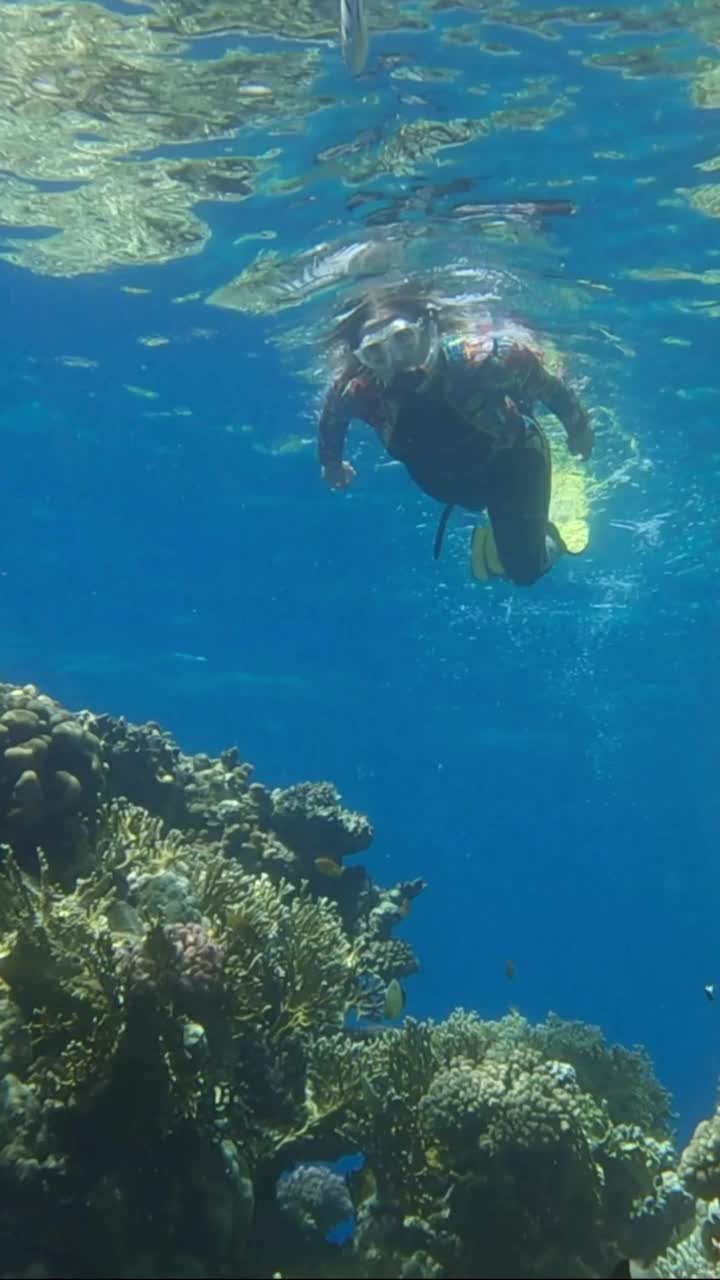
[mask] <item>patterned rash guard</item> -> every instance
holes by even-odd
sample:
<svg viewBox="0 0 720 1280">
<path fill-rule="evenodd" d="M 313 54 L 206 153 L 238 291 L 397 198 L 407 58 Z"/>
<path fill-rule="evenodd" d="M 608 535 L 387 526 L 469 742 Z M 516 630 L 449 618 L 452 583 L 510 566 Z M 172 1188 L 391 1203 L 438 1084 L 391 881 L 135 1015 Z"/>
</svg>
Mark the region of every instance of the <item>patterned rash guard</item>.
<svg viewBox="0 0 720 1280">
<path fill-rule="evenodd" d="M 390 455 L 404 463 L 417 483 L 434 498 L 470 506 L 483 505 L 477 492 L 479 479 L 496 451 L 522 442 L 538 401 L 559 418 L 566 431 L 570 448 L 590 431 L 588 415 L 572 388 L 546 369 L 539 354 L 517 333 L 497 330 L 472 338 L 453 337 L 443 339 L 440 355 L 432 373 L 399 377 L 387 388 L 358 362 L 353 360 L 328 392 L 319 423 L 319 458 L 322 468 L 340 468 L 348 428 L 352 420 L 361 419 L 374 429 Z M 469 495 L 466 479 L 469 470 L 476 476 Z"/>
</svg>

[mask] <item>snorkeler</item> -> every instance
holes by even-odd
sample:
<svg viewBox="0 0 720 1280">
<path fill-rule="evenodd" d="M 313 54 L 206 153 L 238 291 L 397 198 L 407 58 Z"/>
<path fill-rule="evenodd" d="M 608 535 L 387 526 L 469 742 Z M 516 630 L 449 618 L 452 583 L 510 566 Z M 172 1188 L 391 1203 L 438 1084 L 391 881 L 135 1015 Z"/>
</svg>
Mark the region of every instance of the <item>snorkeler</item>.
<svg viewBox="0 0 720 1280">
<path fill-rule="evenodd" d="M 359 418 L 374 428 L 391 457 L 403 463 L 418 487 L 445 506 L 434 547 L 438 557 L 447 520 L 454 506 L 488 513 L 491 527 L 479 526 L 473 533 L 471 560 L 474 577 L 485 580 L 502 576 L 519 585 L 532 585 L 551 568 L 558 557 L 570 549 L 549 517 L 552 467 L 548 439 L 533 415 L 538 402 L 554 413 L 564 426 L 570 452 L 584 460 L 591 456 L 593 433 L 588 414 L 573 390 L 560 378 L 548 371 L 526 331 L 508 325 L 476 325 L 470 333 L 460 311 L 406 287 L 370 293 L 338 322 L 330 338 L 330 347 L 339 353 L 341 371 L 328 392 L 319 423 L 319 456 L 324 482 L 333 490 L 345 490 L 355 478 L 355 469 L 342 458 L 349 422 Z"/>
</svg>

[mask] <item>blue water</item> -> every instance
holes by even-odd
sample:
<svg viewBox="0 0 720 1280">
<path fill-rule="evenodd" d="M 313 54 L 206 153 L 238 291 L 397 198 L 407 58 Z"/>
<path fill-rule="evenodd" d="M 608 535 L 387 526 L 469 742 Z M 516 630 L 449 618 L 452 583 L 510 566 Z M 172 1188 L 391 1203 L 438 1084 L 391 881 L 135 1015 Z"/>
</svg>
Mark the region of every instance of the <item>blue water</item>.
<svg viewBox="0 0 720 1280">
<path fill-rule="evenodd" d="M 382 177 L 367 184 L 391 191 L 469 174 L 481 180 L 470 199 L 566 198 L 578 202 L 577 216 L 547 223 L 536 275 L 522 260 L 533 318 L 553 332 L 596 411 L 598 438 L 590 473 L 609 483 L 594 508 L 591 550 L 531 589 L 481 588 L 467 579 L 467 521 L 457 516 L 439 565 L 430 556 L 437 510 L 398 469 L 382 469 L 379 447 L 358 425 L 349 444 L 360 478 L 342 498 L 322 489 L 312 446 L 273 453 L 288 433 L 312 439 L 320 389 L 300 376 L 308 353 L 280 350 L 272 340 L 303 320 L 303 308 L 261 317 L 207 306 L 203 298 L 248 266 L 263 243 L 241 237 L 271 227 L 283 255 L 341 236 L 367 210 L 346 211 L 347 188 L 330 172 L 299 195 L 197 207 L 213 233 L 205 252 L 168 263 L 53 278 L 2 262 L 0 652 L 3 680 L 34 682 L 65 703 L 163 723 L 186 750 L 216 752 L 234 742 L 269 786 L 327 777 L 377 825 L 367 867 L 382 884 L 420 874 L 430 884 L 404 928 L 422 958 L 422 973 L 409 982 L 409 1012 L 440 1017 L 460 1004 L 495 1018 L 513 1005 L 535 1020 L 549 1011 L 599 1024 L 611 1040 L 645 1044 L 676 1100 L 681 1135 L 712 1109 L 720 1061 L 720 1007 L 705 1000 L 703 984 L 720 980 L 718 830 L 717 515 L 717 324 L 718 282 L 632 279 L 629 269 L 718 270 L 717 225 L 676 192 L 714 179 L 695 167 L 717 153 L 718 113 L 693 106 L 691 77 L 680 73 L 634 78 L 584 64 L 585 55 L 667 46 L 678 69 L 717 52 L 688 29 L 646 36 L 557 22 L 552 40 L 504 24 L 483 27 L 482 40 L 510 45 L 515 56 L 491 56 L 439 36 L 479 15 L 454 11 L 434 17 L 434 33 L 375 35 L 372 58 L 396 52 L 425 67 L 453 68 L 457 79 L 441 83 L 394 79 L 385 63 L 352 83 L 334 47 L 323 48 L 317 94 L 340 96 L 339 106 L 310 115 L 302 131 L 270 137 L 239 131 L 210 152 L 247 155 L 282 146 L 282 177 L 317 172 L 316 153 L 375 125 L 387 133 L 404 119 L 478 116 L 511 106 L 526 77 L 555 77 L 542 103 L 569 92 L 571 108 L 542 131 L 504 131 L 437 154 L 403 180 Z M 187 56 L 213 58 L 248 41 L 231 35 L 193 41 Z M 511 271 L 523 249 L 487 249 Z M 479 236 L 466 265 L 481 270 L 487 251 Z M 584 289 L 585 306 L 575 308 L 578 278 L 606 287 Z M 158 333 L 171 341 L 147 348 L 138 339 Z M 198 290 L 202 297 L 178 306 L 171 299 Z M 413 92 L 427 99 L 424 108 L 401 100 Z M 152 401 L 126 388 L 152 388 Z M 97 367 L 63 363 L 80 356 Z"/>
</svg>

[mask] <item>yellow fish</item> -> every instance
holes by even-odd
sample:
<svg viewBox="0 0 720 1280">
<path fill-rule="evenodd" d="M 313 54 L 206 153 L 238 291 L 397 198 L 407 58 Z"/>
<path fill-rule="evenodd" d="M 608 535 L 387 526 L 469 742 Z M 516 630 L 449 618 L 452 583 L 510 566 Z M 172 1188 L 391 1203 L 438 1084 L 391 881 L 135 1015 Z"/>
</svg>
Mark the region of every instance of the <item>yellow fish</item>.
<svg viewBox="0 0 720 1280">
<path fill-rule="evenodd" d="M 261 942 L 261 938 L 255 926 L 248 921 L 242 910 L 234 909 L 227 913 L 227 922 L 228 926 L 236 936 L 242 941 L 254 947 L 259 946 Z"/>
<path fill-rule="evenodd" d="M 396 1019 L 401 1013 L 404 1008 L 406 1000 L 405 992 L 399 981 L 394 977 L 389 983 L 386 989 L 383 1009 L 384 1017 L 389 1020 Z"/>
<path fill-rule="evenodd" d="M 317 857 L 314 861 L 314 865 L 317 871 L 322 874 L 331 878 L 340 878 L 343 874 L 344 869 L 342 865 L 331 858 L 325 857 Z"/>
<path fill-rule="evenodd" d="M 353 1171 L 350 1175 L 349 1179 L 350 1193 L 355 1206 L 359 1207 L 377 1195 L 377 1181 L 372 1170 L 368 1165 L 364 1165 L 361 1169 Z"/>
</svg>

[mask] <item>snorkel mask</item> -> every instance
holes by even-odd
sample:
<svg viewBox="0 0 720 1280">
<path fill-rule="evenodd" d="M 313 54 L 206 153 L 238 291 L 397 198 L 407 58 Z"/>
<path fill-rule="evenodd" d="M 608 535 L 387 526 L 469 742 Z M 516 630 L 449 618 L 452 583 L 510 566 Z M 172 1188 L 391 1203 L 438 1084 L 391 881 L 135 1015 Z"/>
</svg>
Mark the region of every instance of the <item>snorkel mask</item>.
<svg viewBox="0 0 720 1280">
<path fill-rule="evenodd" d="M 433 313 L 428 313 L 413 321 L 401 316 L 391 320 L 368 325 L 353 354 L 379 381 L 389 384 L 396 375 L 413 371 L 430 372 L 435 364 L 440 344 L 437 321 Z"/>
</svg>

